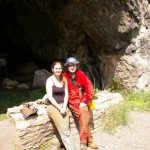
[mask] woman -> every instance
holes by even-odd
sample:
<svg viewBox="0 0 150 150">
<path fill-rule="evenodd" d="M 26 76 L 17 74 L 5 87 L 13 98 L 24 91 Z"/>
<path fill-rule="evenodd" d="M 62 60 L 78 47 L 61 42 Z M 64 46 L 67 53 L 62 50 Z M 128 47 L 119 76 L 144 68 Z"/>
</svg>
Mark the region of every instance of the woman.
<svg viewBox="0 0 150 150">
<path fill-rule="evenodd" d="M 54 62 L 51 67 L 53 74 L 53 75 L 48 78 L 46 82 L 46 87 L 47 97 L 50 103 L 47 108 L 47 112 L 49 117 L 54 123 L 59 133 L 63 143 L 66 149 L 69 150 L 73 149 L 73 145 L 71 144 L 69 126 L 69 118 L 67 105 L 68 103 L 68 95 L 67 82 L 66 78 L 62 77 L 61 75 L 62 71 L 62 67 L 61 62 Z"/>
</svg>

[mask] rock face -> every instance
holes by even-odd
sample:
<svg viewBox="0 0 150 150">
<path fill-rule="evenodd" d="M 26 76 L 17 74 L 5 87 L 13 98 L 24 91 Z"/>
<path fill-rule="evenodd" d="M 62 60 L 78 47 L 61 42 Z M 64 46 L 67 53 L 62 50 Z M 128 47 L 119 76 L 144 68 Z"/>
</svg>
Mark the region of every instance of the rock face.
<svg viewBox="0 0 150 150">
<path fill-rule="evenodd" d="M 59 141 L 58 134 L 55 130 L 57 130 L 53 127 L 52 123 L 47 114 L 46 107 L 46 105 L 41 105 L 37 104 L 37 102 L 42 100 L 37 100 L 38 101 L 31 102 L 29 104 L 38 109 L 37 114 L 38 115 L 31 116 L 26 119 L 24 119 L 22 114 L 20 111 L 22 107 L 22 105 L 13 107 L 8 109 L 7 114 L 16 132 L 16 139 L 17 143 L 21 148 L 22 149 L 37 149 L 43 144 L 48 141 L 52 140 L 53 141 Z M 99 93 L 98 99 L 95 100 L 96 109 L 92 111 L 91 112 L 92 118 L 91 124 L 92 132 L 100 131 L 102 123 L 101 119 L 104 114 L 108 111 L 109 107 L 113 105 L 118 104 L 123 101 L 123 100 L 122 96 L 118 93 L 113 93 L 115 94 L 109 93 L 101 93 L 103 92 Z M 70 123 L 71 135 L 74 142 L 75 140 L 77 144 L 75 144 L 76 148 L 79 149 L 79 137 L 78 131 L 74 121 L 70 112 Z M 57 145 L 58 144 L 54 145 L 57 146 Z"/>
<path fill-rule="evenodd" d="M 146 0 L 139 1 L 139 0 L 134 1 L 130 0 L 126 1 L 119 0 L 119 1 L 89 1 L 76 1 L 73 3 L 66 4 L 61 11 L 61 15 L 59 17 L 61 21 L 60 26 L 61 32 L 63 32 L 62 36 L 64 40 L 61 44 L 67 48 L 70 54 L 77 56 L 81 62 L 83 67 L 92 76 L 92 80 L 94 77 L 99 85 L 103 88 L 111 85 L 112 81 L 112 77 L 115 76 L 120 82 L 121 86 L 129 90 L 147 91 L 150 90 L 150 84 L 149 71 L 148 67 L 150 63 L 149 58 L 149 37 L 150 33 L 148 20 L 150 11 L 149 8 L 149 2 Z"/>
<path fill-rule="evenodd" d="M 44 69 L 40 70 L 35 71 L 35 73 L 32 87 L 36 88 L 34 87 L 38 88 L 41 87 L 45 87 L 47 78 L 52 75 L 50 72 Z"/>
<path fill-rule="evenodd" d="M 129 90 L 132 91 L 150 91 L 150 67 L 149 69 L 150 61 L 150 46 L 149 42 L 150 34 L 150 29 L 147 29 L 146 26 L 142 26 L 139 31 L 139 35 L 130 42 L 132 42 L 128 47 L 125 54 L 118 63 L 117 67 L 115 71 L 115 75 L 119 78 L 120 82 L 123 86 L 124 88 Z M 131 52 L 132 50 L 132 54 Z"/>
<path fill-rule="evenodd" d="M 106 0 L 75 0 L 69 1 L 61 0 L 37 1 L 39 0 L 31 1 L 22 1 L 24 0 L 16 1 L 2 1 L 0 3 L 0 8 L 4 14 L 0 16 L 1 22 L 1 36 L 6 35 L 1 39 L 8 39 L 9 36 L 9 41 L 22 50 L 34 53 L 36 58 L 43 60 L 47 60 L 51 62 L 56 58 L 64 61 L 69 56 L 73 56 L 77 57 L 83 70 L 86 72 L 93 82 L 96 81 L 96 87 L 105 88 L 112 85 L 112 78 L 115 76 L 118 80 L 123 88 L 134 91 L 150 91 L 150 80 L 148 67 L 150 63 L 149 54 L 150 53 L 149 46 L 150 31 L 149 27 L 150 9 L 149 0 L 125 0 L 127 1 L 120 0 L 116 1 Z M 12 24 L 11 29 L 7 24 Z M 4 19 L 6 15 L 8 19 Z"/>
</svg>

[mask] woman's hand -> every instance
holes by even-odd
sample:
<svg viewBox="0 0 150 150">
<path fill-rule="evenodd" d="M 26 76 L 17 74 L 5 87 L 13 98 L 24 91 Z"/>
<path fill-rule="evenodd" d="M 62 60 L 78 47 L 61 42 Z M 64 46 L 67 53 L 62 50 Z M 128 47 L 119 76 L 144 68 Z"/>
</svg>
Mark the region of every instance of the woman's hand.
<svg viewBox="0 0 150 150">
<path fill-rule="evenodd" d="M 64 106 L 60 111 L 61 114 L 64 115 L 66 114 L 66 108 Z"/>
</svg>

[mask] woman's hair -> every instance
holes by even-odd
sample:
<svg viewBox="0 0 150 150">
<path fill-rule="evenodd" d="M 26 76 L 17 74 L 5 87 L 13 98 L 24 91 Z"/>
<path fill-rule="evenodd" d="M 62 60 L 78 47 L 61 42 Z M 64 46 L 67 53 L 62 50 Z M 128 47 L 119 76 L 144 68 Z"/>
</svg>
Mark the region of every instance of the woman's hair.
<svg viewBox="0 0 150 150">
<path fill-rule="evenodd" d="M 60 61 L 56 61 L 52 63 L 51 68 L 52 69 L 53 69 L 55 65 L 60 64 L 62 69 L 62 63 Z M 63 84 L 64 87 L 66 84 L 66 79 L 65 81 L 64 77 L 60 76 L 60 80 Z"/>
<path fill-rule="evenodd" d="M 52 69 L 53 69 L 55 65 L 60 64 L 62 68 L 62 63 L 60 61 L 56 61 L 52 63 L 51 68 Z"/>
</svg>

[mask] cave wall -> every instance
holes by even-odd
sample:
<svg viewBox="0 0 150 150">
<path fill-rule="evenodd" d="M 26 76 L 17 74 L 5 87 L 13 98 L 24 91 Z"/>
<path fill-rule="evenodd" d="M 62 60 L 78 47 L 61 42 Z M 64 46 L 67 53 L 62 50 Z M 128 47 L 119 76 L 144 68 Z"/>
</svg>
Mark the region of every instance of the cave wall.
<svg viewBox="0 0 150 150">
<path fill-rule="evenodd" d="M 5 43 L 1 43 L 6 50 L 7 51 L 17 50 L 24 51 L 28 52 L 32 54 L 36 57 L 42 60 L 46 59 L 48 60 L 50 56 L 53 57 L 55 49 L 56 49 L 57 37 L 57 28 L 56 24 L 55 17 L 53 14 L 53 10 L 51 7 L 51 1 L 44 1 L 20 0 L 22 1 L 16 0 L 5 0 L 8 2 L 7 3 L 3 0 L 0 3 L 1 8 L 0 19 L 1 20 L 0 31 L 4 33 L 1 35 L 1 39 L 5 39 Z M 7 48 L 10 44 L 12 47 Z"/>
<path fill-rule="evenodd" d="M 106 0 L 54 0 L 20 0 L 6 1 L 2 0 L 0 3 L 0 11 L 1 9 L 0 18 L 2 22 L 0 26 L 0 31 L 9 42 L 22 51 L 27 51 L 32 53 L 37 58 L 42 61 L 47 61 L 51 62 L 56 59 L 59 59 L 64 62 L 67 57 L 72 56 L 76 57 L 80 62 L 80 66 L 88 75 L 92 81 L 96 83 L 96 87 L 103 89 L 112 86 L 112 78 L 115 76 L 123 87 L 129 90 L 148 91 L 150 88 L 150 84 L 149 69 L 146 68 L 150 65 L 149 56 L 149 14 L 150 12 L 148 0 L 120 0 L 116 1 Z"/>
<path fill-rule="evenodd" d="M 149 3 L 147 0 L 135 0 L 137 1 L 129 0 L 125 1 L 119 0 L 118 1 L 104 0 L 87 1 L 81 0 L 74 0 L 67 3 L 59 13 L 58 17 L 59 21 L 59 27 L 61 30 L 61 40 L 59 44 L 67 50 L 69 54 L 77 57 L 80 61 L 83 69 L 92 74 L 92 79 L 95 78 L 97 82 L 97 86 L 101 88 L 109 88 L 112 84 L 112 78 L 116 77 L 119 85 L 128 90 L 146 91 L 150 90 L 150 82 L 148 65 L 150 64 L 149 59 L 149 46 L 148 42 L 149 36 Z"/>
</svg>

